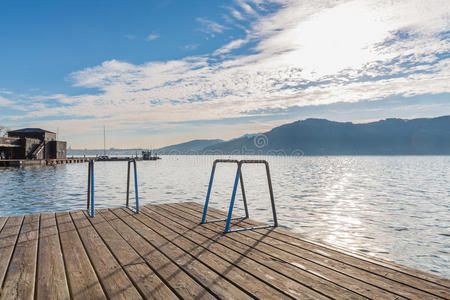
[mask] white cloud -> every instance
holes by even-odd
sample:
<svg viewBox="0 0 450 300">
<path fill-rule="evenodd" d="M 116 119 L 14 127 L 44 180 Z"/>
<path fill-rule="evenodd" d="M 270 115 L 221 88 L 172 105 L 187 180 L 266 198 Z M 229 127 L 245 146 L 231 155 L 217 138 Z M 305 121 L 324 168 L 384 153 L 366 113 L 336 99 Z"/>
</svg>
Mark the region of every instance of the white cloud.
<svg viewBox="0 0 450 300">
<path fill-rule="evenodd" d="M 191 51 L 189 50 L 194 50 L 198 48 L 201 45 L 197 43 L 192 43 L 194 44 L 188 44 L 181 47 L 181 49 Z"/>
<path fill-rule="evenodd" d="M 230 42 L 222 47 L 213 52 L 213 55 L 218 55 L 227 53 L 235 49 L 237 49 L 241 47 L 249 42 L 249 39 L 247 38 L 245 39 L 240 39 L 234 40 Z"/>
<path fill-rule="evenodd" d="M 114 60 L 106 61 L 99 65 L 72 73 L 70 77 L 76 86 L 99 89 L 100 93 L 75 96 L 59 95 L 49 98 L 65 106 L 48 106 L 45 101 L 38 110 L 30 110 L 21 118 L 38 118 L 48 116 L 93 118 L 92 121 L 80 120 L 65 121 L 65 132 L 88 130 L 100 122 L 115 128 L 137 128 L 144 124 L 218 119 L 248 116 L 252 111 L 311 105 L 323 105 L 339 102 L 355 102 L 363 100 L 377 100 L 396 95 L 407 97 L 418 95 L 450 92 L 450 58 L 444 55 L 450 51 L 450 38 L 441 34 L 450 30 L 448 16 L 450 12 L 449 1 L 373 1 L 313 1 L 307 2 L 287 1 L 280 4 L 280 9 L 273 13 L 264 11 L 265 3 L 261 1 L 253 1 L 250 6 L 257 16 L 248 28 L 246 38 L 233 40 L 210 54 L 163 62 L 150 62 L 139 65 Z M 208 19 L 198 18 L 203 31 L 210 34 L 223 32 L 226 27 Z M 231 51 L 249 43 L 256 45 L 247 55 L 230 56 Z M 238 0 L 239 8 L 248 15 L 252 12 L 245 9 Z M 223 61 L 214 56 L 229 54 Z"/>
<path fill-rule="evenodd" d="M 151 41 L 159 38 L 160 36 L 158 34 L 152 33 L 153 34 L 149 34 L 146 38 L 146 40 Z"/>
<path fill-rule="evenodd" d="M 56 100 L 67 97 L 65 94 L 55 94 L 51 95 L 47 95 L 47 96 L 42 95 L 34 96 L 30 97 L 31 100 Z"/>
<path fill-rule="evenodd" d="M 136 36 L 129 34 L 125 35 L 124 36 L 124 37 L 130 40 L 135 40 L 136 38 Z"/>
<path fill-rule="evenodd" d="M 232 16 L 239 20 L 245 20 L 245 17 L 236 9 L 232 9 L 231 12 Z"/>
<path fill-rule="evenodd" d="M 14 105 L 14 102 L 1 96 L 0 97 L 0 106 L 7 106 Z"/>
<path fill-rule="evenodd" d="M 9 95 L 13 94 L 13 92 L 3 89 L 0 89 L 0 93 L 3 94 Z"/>
<path fill-rule="evenodd" d="M 237 3 L 244 12 L 249 15 L 254 16 L 258 16 L 258 13 L 254 10 L 250 4 L 245 1 L 242 0 L 238 0 Z"/>
<path fill-rule="evenodd" d="M 201 27 L 198 29 L 201 31 L 208 34 L 222 33 L 224 31 L 228 29 L 229 28 L 209 19 L 204 17 L 200 17 L 195 20 L 200 23 Z"/>
</svg>

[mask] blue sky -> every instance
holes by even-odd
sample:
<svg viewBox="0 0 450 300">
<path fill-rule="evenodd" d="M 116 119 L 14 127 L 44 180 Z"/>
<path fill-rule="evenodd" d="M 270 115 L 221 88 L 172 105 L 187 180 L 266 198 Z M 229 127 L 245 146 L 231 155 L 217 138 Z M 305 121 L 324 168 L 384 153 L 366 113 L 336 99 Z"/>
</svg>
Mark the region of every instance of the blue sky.
<svg viewBox="0 0 450 300">
<path fill-rule="evenodd" d="M 310 117 L 318 117 L 341 121 L 363 122 L 391 117 L 414 118 L 450 114 L 450 2 L 446 0 L 426 1 L 303 1 L 281 0 L 189 1 L 22 1 L 0 1 L 0 125 L 11 128 L 38 127 L 56 131 L 75 148 L 102 147 L 103 126 L 107 126 L 109 147 L 156 147 L 197 138 L 232 138 L 247 133 L 261 132 L 281 124 Z"/>
</svg>

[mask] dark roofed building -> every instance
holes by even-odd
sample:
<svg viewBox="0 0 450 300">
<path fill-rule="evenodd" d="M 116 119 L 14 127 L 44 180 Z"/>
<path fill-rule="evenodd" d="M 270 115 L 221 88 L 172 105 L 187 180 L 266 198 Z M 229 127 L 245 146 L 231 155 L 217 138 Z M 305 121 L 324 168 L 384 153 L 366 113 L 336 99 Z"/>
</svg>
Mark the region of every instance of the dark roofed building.
<svg viewBox="0 0 450 300">
<path fill-rule="evenodd" d="M 46 132 L 48 133 L 52 133 L 56 134 L 56 133 L 46 130 L 39 128 L 24 128 L 22 129 L 15 130 L 9 131 L 7 132 L 12 133 L 34 133 L 38 132 L 42 133 Z"/>
<path fill-rule="evenodd" d="M 56 140 L 56 133 L 38 128 L 26 128 L 22 129 L 10 131 L 9 130 L 7 138 L 0 138 L 0 158 L 7 159 L 45 159 L 66 158 L 66 142 Z"/>
<path fill-rule="evenodd" d="M 23 129 L 16 130 L 10 131 L 8 133 L 8 137 L 21 137 L 38 139 L 42 141 L 56 141 L 56 133 L 38 128 L 25 128 Z"/>
</svg>

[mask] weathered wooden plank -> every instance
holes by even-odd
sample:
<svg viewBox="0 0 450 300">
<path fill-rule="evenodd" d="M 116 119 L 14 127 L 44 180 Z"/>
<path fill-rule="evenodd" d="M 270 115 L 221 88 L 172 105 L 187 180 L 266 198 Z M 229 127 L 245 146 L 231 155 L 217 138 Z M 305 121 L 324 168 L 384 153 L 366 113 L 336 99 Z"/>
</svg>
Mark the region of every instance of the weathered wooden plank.
<svg viewBox="0 0 450 300">
<path fill-rule="evenodd" d="M 222 234 L 214 233 L 208 237 L 203 236 L 195 232 L 198 226 L 191 224 L 185 227 L 171 221 L 167 216 L 167 211 L 161 211 L 159 215 L 155 210 L 148 208 L 143 208 L 142 212 L 151 218 L 166 226 L 181 236 L 195 243 L 185 250 L 196 256 L 203 255 L 206 249 L 230 263 L 229 268 L 239 268 L 252 275 L 247 281 L 239 281 L 239 285 L 245 289 L 259 289 L 256 283 L 271 286 L 294 298 L 300 296 L 304 299 L 325 299 L 322 293 L 318 292 L 313 288 L 319 283 L 311 276 L 307 276 L 303 273 L 297 273 L 298 281 L 289 278 L 263 264 L 249 258 L 246 253 L 251 250 L 240 252 L 225 246 L 221 241 L 225 238 Z M 360 296 L 347 290 L 343 289 L 338 286 L 329 285 L 324 288 L 328 289 L 330 294 L 338 295 L 338 291 L 343 296 L 349 299 L 360 299 Z M 267 297 L 267 294 L 259 294 L 258 297 Z M 302 285 L 299 281 L 308 282 L 307 285 Z"/>
<path fill-rule="evenodd" d="M 331 251 L 335 254 L 337 254 L 350 261 L 354 261 L 359 263 L 358 266 L 381 275 L 384 270 L 386 270 L 384 276 L 393 280 L 398 280 L 406 284 L 417 283 L 427 290 L 431 291 L 436 289 L 438 284 L 444 287 L 450 288 L 450 280 L 418 270 L 403 266 L 396 263 L 387 261 L 377 257 L 372 257 L 334 245 L 320 241 L 315 241 L 305 237 L 292 235 L 292 233 L 286 230 L 281 228 L 278 228 L 273 231 L 273 237 L 290 244 L 297 245 L 301 242 L 309 247 L 313 246 L 320 251 L 323 251 L 329 254 L 331 254 L 327 251 Z"/>
<path fill-rule="evenodd" d="M 318 247 L 334 251 L 341 255 L 348 256 L 360 260 L 362 263 L 373 264 L 378 267 L 385 268 L 385 269 L 381 269 L 380 273 L 383 273 L 386 269 L 396 271 L 396 275 L 402 273 L 407 276 L 424 281 L 427 281 L 450 288 L 450 278 L 446 278 L 423 271 L 415 269 L 390 261 L 377 257 L 371 256 L 339 246 L 334 245 L 324 241 L 313 240 L 301 234 L 279 227 L 272 229 L 273 234 L 280 237 L 280 239 L 286 238 L 285 243 L 290 243 L 297 244 L 296 240 L 298 240 L 309 243 Z M 203 212 L 203 205 L 195 202 L 184 202 L 182 203 L 175 203 L 187 209 L 199 212 Z M 252 220 L 251 218 L 238 222 L 237 226 L 246 226 L 265 225 L 267 224 Z M 217 216 L 226 217 L 226 212 L 215 208 L 208 208 L 208 215 L 211 212 Z"/>
<path fill-rule="evenodd" d="M 176 245 L 171 240 L 166 238 L 158 232 L 142 223 L 141 220 L 145 222 L 145 217 L 141 214 L 129 214 L 128 210 L 119 209 L 112 211 L 133 228 L 151 244 L 173 260 L 192 277 L 194 277 L 210 290 L 216 295 L 221 298 L 232 299 L 246 299 L 250 297 L 238 288 L 224 278 L 221 274 L 216 273 L 185 251 L 183 248 Z"/>
<path fill-rule="evenodd" d="M 40 299 L 47 298 L 70 299 L 137 298 L 173 299 L 177 298 L 194 299 L 231 298 L 322 298 L 354 298 L 401 299 L 401 296 L 413 299 L 443 298 L 450 299 L 450 288 L 447 279 L 361 255 L 320 242 L 310 240 L 300 235 L 277 228 L 223 234 L 224 222 L 199 225 L 202 209 L 201 205 L 192 203 L 143 206 L 140 214 L 134 214 L 125 209 L 99 210 L 96 217 L 91 219 L 84 212 L 60 213 L 51 214 L 5 217 L 0 217 L 0 283 L 4 288 L 2 298 Z M 261 224 L 252 220 L 233 222 L 236 227 Z M 223 216 L 225 212 L 211 208 L 208 213 L 213 217 Z"/>
<path fill-rule="evenodd" d="M 270 275 L 272 270 L 266 269 L 240 255 L 235 256 L 228 260 L 224 259 L 231 255 L 231 253 L 227 253 L 225 249 L 217 255 L 217 252 L 209 251 L 214 245 L 214 241 L 208 240 L 204 241 L 205 244 L 196 243 L 185 237 L 190 234 L 190 230 L 181 229 L 181 234 L 177 233 L 172 227 L 176 224 L 170 224 L 170 227 L 165 226 L 151 218 L 142 214 L 134 216 L 140 221 L 160 234 L 210 268 L 244 290 L 259 298 L 264 298 L 270 295 L 273 297 L 280 298 L 298 295 L 301 290 L 297 285 L 290 285 L 286 287 L 285 292 L 281 289 L 278 290 L 274 288 L 266 281 L 259 280 L 253 273 L 262 273 L 266 272 Z M 313 292 L 302 290 L 306 300 L 310 295 L 310 299 L 316 299 L 321 297 L 318 293 L 312 296 Z M 236 262 L 240 263 L 238 265 L 234 264 Z M 163 223 L 167 220 L 162 220 Z"/>
<path fill-rule="evenodd" d="M 23 221 L 24 217 L 22 216 L 13 216 L 9 217 L 2 230 L 0 233 L 0 286 L 3 282 L 7 271 L 10 260 L 16 244 Z"/>
<path fill-rule="evenodd" d="M 178 299 L 178 298 L 153 271 L 139 255 L 102 216 L 98 212 L 94 218 L 89 218 L 89 220 L 111 251 L 135 286 L 145 298 L 150 299 Z"/>
<path fill-rule="evenodd" d="M 217 243 L 221 244 L 242 254 L 254 260 L 263 265 L 265 265 L 293 280 L 320 292 L 332 298 L 349 298 L 358 296 L 388 299 L 399 298 L 398 296 L 335 271 L 306 260 L 290 255 L 254 240 L 251 241 L 238 238 L 234 235 L 223 235 L 222 230 L 214 226 L 214 224 L 205 224 L 197 227 L 198 218 L 174 206 L 151 206 L 144 209 L 149 210 L 165 216 L 171 220 L 166 222 L 176 222 L 199 233 L 206 237 L 212 238 L 218 235 Z M 269 275 L 273 278 L 277 275 Z M 358 293 L 354 295 L 351 291 Z"/>
<path fill-rule="evenodd" d="M 1 231 L 3 228 L 3 227 L 7 221 L 8 219 L 8 217 L 0 217 L 0 233 Z"/>
<path fill-rule="evenodd" d="M 244 231 L 239 234 L 264 243 L 286 252 L 327 266 L 354 278 L 358 278 L 368 283 L 405 297 L 417 298 L 435 296 L 446 298 L 450 297 L 449 289 L 391 269 L 386 268 L 370 262 L 317 245 L 312 245 L 309 243 L 298 240 L 294 244 L 272 237 L 277 234 L 274 229 L 264 229 L 252 231 Z M 211 209 L 210 214 L 215 217 L 220 217 L 225 213 L 215 209 Z M 244 222 L 235 222 L 237 227 L 253 224 L 251 220 L 247 220 Z M 196 204 L 194 210 L 199 218 L 201 210 Z M 223 229 L 224 224 L 217 224 L 216 222 L 215 226 L 219 226 Z M 182 207 L 186 208 L 186 204 L 181 204 Z M 399 276 L 402 280 L 396 280 Z M 386 273 L 381 273 L 385 269 Z"/>
<path fill-rule="evenodd" d="M 72 298 L 81 300 L 88 299 L 102 299 L 106 298 L 102 288 L 88 257 L 70 216 L 66 211 L 61 213 L 56 213 L 57 224 L 58 228 L 64 260 L 66 271 L 68 277 L 70 293 Z"/>
<path fill-rule="evenodd" d="M 95 230 L 83 212 L 79 211 L 71 213 L 72 220 L 76 227 L 88 255 L 107 296 L 111 299 L 138 299 L 142 298 L 138 291 L 133 284 L 96 231 Z"/>
<path fill-rule="evenodd" d="M 99 212 L 111 225 L 153 269 L 177 295 L 184 299 L 215 299 L 215 297 L 207 290 L 194 280 L 183 270 L 156 248 L 139 235 L 126 223 L 121 219 L 115 215 L 109 210 L 100 210 Z"/>
<path fill-rule="evenodd" d="M 56 299 L 69 299 L 70 297 L 65 270 L 62 252 L 54 213 L 48 213 L 44 214 L 41 214 L 39 241 L 38 262 L 36 293 L 36 299 L 48 299 L 50 295 Z"/>
<path fill-rule="evenodd" d="M 331 250 L 340 255 L 349 256 L 349 259 L 354 258 L 358 259 L 362 263 L 372 268 L 376 267 L 379 269 L 371 270 L 375 272 L 379 271 L 379 274 L 385 274 L 389 277 L 391 270 L 395 271 L 395 276 L 400 276 L 399 280 L 407 279 L 408 277 L 413 280 L 419 282 L 417 279 L 444 286 L 445 287 L 450 288 L 450 279 L 441 277 L 425 272 L 408 267 L 376 257 L 366 255 L 325 242 L 312 240 L 300 234 L 278 227 L 271 231 L 271 234 L 288 243 L 298 244 L 298 240 L 304 242 L 317 246 L 319 250 Z M 195 202 L 187 202 L 183 203 L 176 203 L 190 210 L 194 210 L 198 212 L 203 210 L 203 205 Z M 264 225 L 264 224 L 251 219 L 243 220 L 243 225 L 249 226 Z M 225 216 L 225 212 L 214 208 L 208 208 L 208 215 L 210 212 L 218 215 Z"/>
<path fill-rule="evenodd" d="M 384 278 L 391 281 L 393 285 L 385 288 L 396 292 L 401 286 L 402 292 L 411 291 L 416 297 L 423 297 L 428 294 L 450 299 L 450 289 L 440 285 L 435 282 L 425 281 L 415 276 L 384 267 L 371 263 L 366 260 L 361 260 L 355 257 L 349 259 L 348 256 L 339 251 L 315 244 L 304 241 L 292 241 L 291 243 L 287 243 L 284 239 L 278 239 L 278 235 L 275 231 L 273 234 L 269 232 L 266 242 L 269 243 L 273 243 L 274 246 L 283 248 L 286 251 L 291 251 L 296 252 L 300 249 L 304 249 L 309 251 L 313 251 L 325 259 L 330 259 L 337 261 L 343 265 L 350 265 L 367 274 L 364 280 L 375 279 L 374 275 Z M 264 235 L 267 231 L 263 230 L 259 233 Z M 381 273 L 382 269 L 387 269 L 385 273 Z"/>
<path fill-rule="evenodd" d="M 35 286 L 38 241 L 39 235 L 39 215 L 27 215 L 24 219 L 23 225 L 20 231 L 16 246 L 8 269 L 3 287 L 2 297 L 5 299 L 33 299 Z"/>
</svg>

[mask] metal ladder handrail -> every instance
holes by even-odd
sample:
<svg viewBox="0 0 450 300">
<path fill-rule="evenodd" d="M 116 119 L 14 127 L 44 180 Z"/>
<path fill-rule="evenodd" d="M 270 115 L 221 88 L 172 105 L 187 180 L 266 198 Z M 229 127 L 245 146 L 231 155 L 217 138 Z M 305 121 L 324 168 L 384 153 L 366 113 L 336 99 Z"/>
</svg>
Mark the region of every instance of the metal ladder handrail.
<svg viewBox="0 0 450 300">
<path fill-rule="evenodd" d="M 128 162 L 128 169 L 127 186 L 126 207 L 135 213 L 139 213 L 139 200 L 138 193 L 137 174 L 137 170 L 136 159 L 130 159 Z M 95 200 L 94 185 L 94 160 L 89 160 L 88 165 L 88 181 L 87 202 L 87 206 L 88 214 L 91 218 L 95 216 L 95 203 L 94 198 Z M 129 202 L 130 170 L 130 166 L 132 162 L 134 165 L 135 192 L 136 209 L 129 206 Z"/>
<path fill-rule="evenodd" d="M 87 202 L 87 207 L 88 213 L 90 217 L 94 217 L 95 216 L 94 195 L 94 160 L 89 160 L 88 165 L 88 181 Z"/>
<path fill-rule="evenodd" d="M 226 219 L 227 218 L 220 219 L 216 219 L 207 221 L 206 219 L 208 206 L 209 204 L 210 196 L 212 188 L 214 176 L 215 175 L 216 165 L 219 163 L 235 163 L 239 166 L 239 162 L 238 160 L 226 159 L 218 159 L 214 160 L 213 165 L 211 172 L 209 184 L 206 198 L 202 217 L 201 224 L 210 223 L 221 221 L 225 221 Z M 245 215 L 246 216 L 233 218 L 233 220 L 240 219 L 244 219 L 248 218 L 248 210 L 244 186 L 243 177 L 241 176 L 240 178 L 241 188 L 243 199 L 245 211 Z"/>
<path fill-rule="evenodd" d="M 268 162 L 265 160 L 241 160 L 239 162 L 237 171 L 231 200 L 225 228 L 224 233 L 235 232 L 247 230 L 260 229 L 274 227 L 278 227 L 278 222 L 277 218 L 274 198 L 269 166 Z M 236 196 L 237 186 L 239 182 L 239 179 L 242 175 L 242 165 L 247 163 L 256 164 L 265 164 L 267 180 L 268 181 L 269 193 L 271 200 L 272 211 L 274 224 L 272 225 L 255 226 L 235 229 L 230 229 L 230 225 L 232 218 L 232 213 L 234 205 L 235 198 Z"/>
<path fill-rule="evenodd" d="M 276 212 L 275 203 L 270 172 L 269 163 L 265 160 L 242 160 L 218 159 L 214 161 L 211 173 L 209 185 L 204 207 L 201 224 L 222 221 L 226 221 L 224 233 L 234 232 L 246 230 L 259 229 L 273 227 L 278 227 L 278 222 Z M 266 173 L 269 190 L 274 224 L 270 225 L 257 226 L 234 229 L 230 229 L 231 220 L 244 219 L 249 217 L 247 202 L 245 194 L 245 190 L 242 173 L 242 164 L 264 164 L 266 169 Z M 207 221 L 206 218 L 212 186 L 215 172 L 216 164 L 218 163 L 237 163 L 237 169 L 228 214 L 226 218 Z M 232 214 L 234 206 L 237 190 L 239 183 L 241 184 L 243 198 L 245 210 L 245 216 L 232 218 Z"/>
<path fill-rule="evenodd" d="M 128 161 L 128 170 L 127 175 L 128 173 L 127 180 L 127 188 L 126 203 L 126 207 L 133 211 L 137 213 L 139 213 L 139 200 L 138 193 L 137 174 L 137 170 L 136 159 L 132 159 Z M 135 189 L 135 199 L 136 207 L 134 210 L 133 208 L 129 206 L 129 202 L 130 182 L 130 166 L 132 162 L 134 165 L 134 169 Z"/>
</svg>

